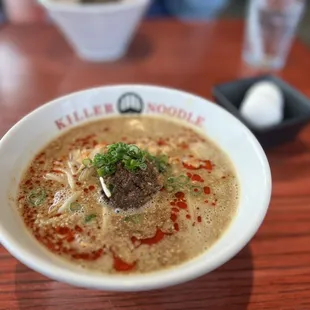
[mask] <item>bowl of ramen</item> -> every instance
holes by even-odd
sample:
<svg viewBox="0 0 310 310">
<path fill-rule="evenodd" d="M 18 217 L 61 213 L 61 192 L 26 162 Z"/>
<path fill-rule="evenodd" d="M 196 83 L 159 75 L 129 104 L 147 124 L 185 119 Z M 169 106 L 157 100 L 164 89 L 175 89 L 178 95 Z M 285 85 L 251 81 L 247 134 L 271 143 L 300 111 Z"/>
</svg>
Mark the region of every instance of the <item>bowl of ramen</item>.
<svg viewBox="0 0 310 310">
<path fill-rule="evenodd" d="M 45 104 L 18 122 L 0 141 L 1 172 L 0 209 L 0 241 L 12 255 L 31 268 L 53 279 L 77 286 L 106 290 L 123 291 L 135 291 L 162 288 L 191 280 L 213 270 L 233 257 L 249 242 L 261 224 L 268 208 L 271 191 L 271 177 L 268 162 L 262 148 L 250 131 L 238 120 L 223 109 L 204 99 L 181 91 L 161 87 L 137 85 L 123 85 L 96 88 L 74 93 Z"/>
</svg>

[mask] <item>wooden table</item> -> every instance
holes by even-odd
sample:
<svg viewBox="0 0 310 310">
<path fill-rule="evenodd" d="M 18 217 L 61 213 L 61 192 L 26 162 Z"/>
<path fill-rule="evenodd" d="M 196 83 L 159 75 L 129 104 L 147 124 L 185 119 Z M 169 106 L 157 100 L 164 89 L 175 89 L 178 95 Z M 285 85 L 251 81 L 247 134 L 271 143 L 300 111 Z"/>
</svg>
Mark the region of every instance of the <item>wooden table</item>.
<svg viewBox="0 0 310 310">
<path fill-rule="evenodd" d="M 251 309 L 310 310 L 310 126 L 308 126 L 296 141 L 268 152 L 273 175 L 273 194 L 269 212 L 261 228 L 249 245 L 233 259 L 217 270 L 192 282 L 167 289 L 140 293 L 115 293 L 84 290 L 50 280 L 26 267 L 11 256 L 0 246 L 0 309 L 30 309 L 85 310 L 104 309 L 115 310 L 210 309 L 236 310 Z M 60 34 L 52 26 L 7 26 L 0 30 L 0 137 L 24 115 L 45 102 L 69 92 L 93 86 L 118 83 L 148 83 L 165 85 L 183 89 L 210 99 L 212 86 L 217 83 L 256 73 L 241 62 L 242 33 L 243 25 L 238 21 L 222 21 L 218 23 L 185 25 L 172 21 L 152 21 L 143 24 L 126 58 L 116 63 L 104 64 L 87 64 L 77 59 Z M 296 42 L 285 70 L 278 74 L 302 92 L 310 96 L 310 52 L 300 42 Z"/>
</svg>

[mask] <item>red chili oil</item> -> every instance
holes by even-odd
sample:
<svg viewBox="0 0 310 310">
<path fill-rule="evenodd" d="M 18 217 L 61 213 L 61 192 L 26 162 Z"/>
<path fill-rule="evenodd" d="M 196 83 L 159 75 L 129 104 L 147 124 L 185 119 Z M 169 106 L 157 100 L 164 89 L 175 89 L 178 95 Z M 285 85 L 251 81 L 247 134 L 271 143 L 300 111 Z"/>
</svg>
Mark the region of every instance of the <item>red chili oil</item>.
<svg viewBox="0 0 310 310">
<path fill-rule="evenodd" d="M 212 169 L 212 164 L 210 160 L 204 160 L 202 161 L 201 161 L 200 165 L 197 167 L 194 166 L 189 164 L 183 163 L 184 168 L 191 170 L 195 170 L 204 169 L 211 171 Z"/>
<path fill-rule="evenodd" d="M 177 192 L 175 195 L 176 198 L 180 199 L 184 199 L 185 198 L 185 194 L 182 192 Z"/>
<path fill-rule="evenodd" d="M 117 271 L 123 271 L 121 272 L 129 271 L 134 269 L 136 265 L 136 262 L 129 264 L 131 263 L 127 263 L 118 257 L 114 254 L 113 255 L 113 268 Z"/>
<path fill-rule="evenodd" d="M 155 235 L 153 237 L 142 239 L 138 239 L 135 237 L 134 236 L 132 237 L 131 238 L 132 243 L 135 243 L 136 241 L 140 241 L 140 244 L 144 244 L 151 245 L 159 243 L 164 237 L 166 235 L 170 235 L 168 234 L 163 232 L 159 229 L 157 229 Z"/>
<path fill-rule="evenodd" d="M 204 182 L 204 180 L 200 175 L 196 174 L 194 174 L 191 179 L 192 179 L 192 181 Z"/>
<path fill-rule="evenodd" d="M 165 141 L 161 139 L 159 140 L 158 140 L 157 144 L 159 145 L 157 146 L 162 146 L 167 145 L 166 141 Z"/>
<path fill-rule="evenodd" d="M 182 209 L 187 209 L 187 203 L 180 201 L 178 201 L 177 204 L 178 207 Z"/>
<path fill-rule="evenodd" d="M 170 217 L 173 222 L 175 222 L 177 219 L 177 215 L 174 213 L 172 213 Z"/>
<path fill-rule="evenodd" d="M 76 225 L 75 227 L 75 231 L 79 232 L 83 232 L 83 230 L 80 226 Z"/>
<path fill-rule="evenodd" d="M 204 193 L 206 194 L 210 194 L 211 192 L 210 187 L 206 186 L 202 189 L 204 189 Z"/>
</svg>

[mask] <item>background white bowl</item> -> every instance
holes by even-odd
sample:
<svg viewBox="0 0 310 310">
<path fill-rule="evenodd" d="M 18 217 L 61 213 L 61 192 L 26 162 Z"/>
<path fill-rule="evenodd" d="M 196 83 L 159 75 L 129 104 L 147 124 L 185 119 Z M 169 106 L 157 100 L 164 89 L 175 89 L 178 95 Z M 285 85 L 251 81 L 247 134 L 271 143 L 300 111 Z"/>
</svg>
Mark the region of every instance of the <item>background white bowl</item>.
<svg viewBox="0 0 310 310">
<path fill-rule="evenodd" d="M 144 14 L 150 3 L 150 0 L 124 0 L 118 3 L 87 4 L 69 3 L 59 1 L 47 0 L 37 0 L 45 8 L 52 19 L 64 35 L 79 57 L 85 60 L 92 61 L 112 61 L 118 59 L 124 55 L 131 40 Z"/>
<path fill-rule="evenodd" d="M 213 270 L 227 261 L 243 248 L 256 232 L 263 220 L 269 204 L 271 192 L 271 180 L 270 169 L 264 152 L 252 133 L 239 121 L 223 109 L 202 98 L 184 92 L 161 87 L 137 85 L 123 85 L 119 86 L 109 86 L 81 91 L 55 100 L 39 108 L 18 122 L 3 138 L 0 143 L 0 184 L 0 240 L 10 253 L 31 268 L 51 278 L 78 286 L 107 290 L 130 291 L 146 290 L 165 287 L 193 279 Z M 169 114 L 172 119 L 184 118 L 203 132 L 229 154 L 238 174 L 241 189 L 238 213 L 227 231 L 210 250 L 192 260 L 173 268 L 144 275 L 105 275 L 84 270 L 51 254 L 31 236 L 25 227 L 13 201 L 8 197 L 15 197 L 21 175 L 35 154 L 51 140 L 66 130 L 89 121 L 118 115 L 130 106 L 144 114 Z M 68 115 L 71 116 L 72 124 L 68 122 Z M 85 117 L 85 110 L 89 118 Z"/>
</svg>

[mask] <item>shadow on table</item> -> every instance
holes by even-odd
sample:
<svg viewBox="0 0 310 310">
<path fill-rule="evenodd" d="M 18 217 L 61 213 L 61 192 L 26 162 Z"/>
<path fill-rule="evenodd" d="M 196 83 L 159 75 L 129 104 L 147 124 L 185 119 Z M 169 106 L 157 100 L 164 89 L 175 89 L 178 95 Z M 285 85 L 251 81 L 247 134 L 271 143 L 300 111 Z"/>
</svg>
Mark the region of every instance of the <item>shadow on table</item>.
<svg viewBox="0 0 310 310">
<path fill-rule="evenodd" d="M 309 153 L 310 147 L 309 143 L 307 143 L 299 139 L 298 139 L 291 141 L 284 144 L 276 147 L 268 151 L 267 155 L 268 154 L 280 157 L 286 158 L 289 156 L 287 155 L 294 156 L 301 156 L 306 154 Z"/>
<path fill-rule="evenodd" d="M 66 59 L 67 63 L 63 64 L 64 60 L 57 60 L 64 69 L 58 85 L 57 86 L 57 96 L 65 95 L 71 92 L 78 91 L 82 89 L 90 88 L 104 85 L 136 83 L 150 83 L 151 74 L 147 80 L 144 76 L 143 82 L 137 71 L 137 65 L 142 62 L 151 57 L 153 50 L 153 46 L 149 36 L 142 34 L 137 34 L 130 45 L 126 54 L 123 58 L 113 62 L 87 62 L 80 59 L 75 55 L 71 53 L 70 57 Z"/>
<path fill-rule="evenodd" d="M 273 181 L 291 181 L 295 179 L 300 179 L 305 178 L 309 175 L 310 169 L 309 165 L 306 164 L 309 163 L 309 153 L 310 147 L 309 143 L 299 139 L 289 142 L 274 148 L 267 151 L 267 155 L 272 171 Z"/>
<path fill-rule="evenodd" d="M 65 284 L 50 280 L 35 272 L 20 263 L 16 264 L 15 281 L 15 292 L 19 307 L 19 309 L 38 309 L 42 310 L 55 309 L 60 310 L 64 309 L 69 310 L 92 310 L 96 309 L 113 310 L 119 310 L 123 309 L 132 310 L 162 310 L 183 309 L 242 310 L 246 310 L 251 294 L 253 282 L 253 267 L 250 247 L 247 246 L 234 258 L 223 266 L 207 275 L 193 281 L 173 287 L 155 291 L 131 293 L 119 293 L 105 292 L 75 288 Z"/>
<path fill-rule="evenodd" d="M 124 61 L 131 60 L 131 61 L 143 59 L 147 57 L 152 53 L 153 49 L 152 43 L 150 39 L 147 35 L 140 33 L 138 33 L 134 38 L 130 45 L 126 54 L 124 58 L 119 61 Z"/>
</svg>

